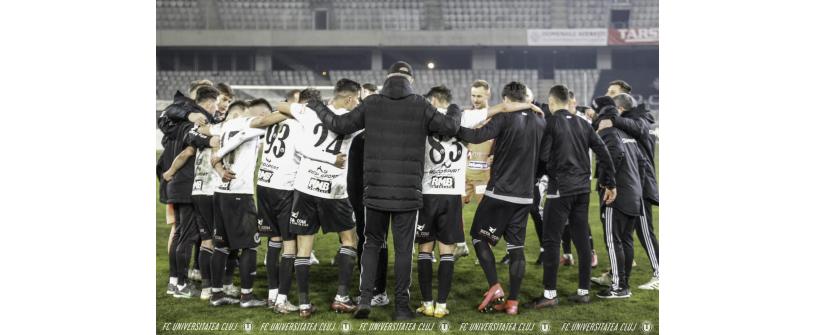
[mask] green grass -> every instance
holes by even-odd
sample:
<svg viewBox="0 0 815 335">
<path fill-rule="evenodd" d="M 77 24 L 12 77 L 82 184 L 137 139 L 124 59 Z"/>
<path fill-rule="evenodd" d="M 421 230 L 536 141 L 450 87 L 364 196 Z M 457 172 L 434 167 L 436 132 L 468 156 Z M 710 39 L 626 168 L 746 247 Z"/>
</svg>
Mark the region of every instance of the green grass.
<svg viewBox="0 0 815 335">
<path fill-rule="evenodd" d="M 236 306 L 211 307 L 199 299 L 177 299 L 165 294 L 169 269 L 166 245 L 170 228 L 165 222 L 165 207 L 156 200 L 156 333 L 178 333 L 203 334 L 207 331 L 162 331 L 165 323 L 198 322 L 235 323 L 233 331 L 217 331 L 218 334 L 245 334 L 243 322 L 252 322 L 254 329 L 251 333 L 270 333 L 259 328 L 264 323 L 301 322 L 325 322 L 334 324 L 334 331 L 325 331 L 321 333 L 339 333 L 340 323 L 347 320 L 353 325 L 352 333 L 366 333 L 359 331 L 361 322 L 391 322 L 392 304 L 383 308 L 374 308 L 369 320 L 354 320 L 347 314 L 335 314 L 327 308 L 336 291 L 337 270 L 329 264 L 339 245 L 334 234 L 318 235 L 315 241 L 315 251 L 322 264 L 311 267 L 311 300 L 320 309 L 311 319 L 304 321 L 295 314 L 283 316 L 264 308 L 242 309 Z M 639 327 L 643 321 L 649 321 L 653 326 L 651 333 L 659 333 L 659 291 L 641 291 L 635 287 L 649 280 L 651 273 L 646 253 L 635 237 L 635 259 L 638 264 L 634 269 L 630 281 L 634 292 L 630 299 L 607 301 L 593 297 L 599 289 L 592 287 L 592 303 L 588 305 L 574 305 L 562 299 L 558 308 L 543 310 L 530 310 L 522 308 L 519 316 L 511 317 L 500 314 L 480 314 L 474 309 L 488 285 L 480 266 L 474 264 L 474 254 L 456 261 L 452 290 L 447 302 L 452 314 L 445 318 L 449 323 L 451 333 L 464 333 L 457 331 L 462 323 L 483 322 L 502 322 L 533 323 L 536 327 L 541 321 L 548 320 L 552 330 L 548 334 L 559 334 L 564 322 L 601 322 L 634 323 Z M 539 246 L 531 219 L 527 226 L 526 257 L 527 261 L 526 272 L 520 295 L 521 304 L 542 293 L 542 268 L 531 263 L 538 258 Z M 610 265 L 603 242 L 597 195 L 592 193 L 590 209 L 590 223 L 600 264 L 593 272 L 594 277 Z M 576 291 L 577 285 L 577 266 L 560 267 L 558 282 L 558 295 L 562 298 Z M 265 298 L 267 287 L 263 257 L 267 248 L 262 244 L 258 253 L 258 273 L 254 285 L 256 295 Z M 420 333 L 439 333 L 439 319 L 420 316 L 412 322 L 434 325 L 433 331 L 414 331 Z M 418 307 L 419 299 L 417 272 L 414 267 L 411 290 L 411 306 Z M 472 204 L 464 207 L 465 231 L 469 231 L 476 206 Z M 389 257 L 388 280 L 388 295 L 393 299 L 393 253 Z M 498 265 L 499 280 L 508 288 L 508 270 L 506 265 Z M 505 245 L 502 240 L 494 250 L 498 260 L 505 254 Z M 654 207 L 654 225 L 658 232 L 659 207 Z M 297 303 L 296 280 L 290 294 L 293 303 Z M 436 292 L 435 270 L 438 263 L 434 263 L 434 296 Z M 522 333 L 541 333 L 536 329 Z M 310 333 L 305 331 L 297 331 L 298 335 Z M 233 282 L 240 283 L 237 275 Z M 354 276 L 358 278 L 358 268 Z M 642 333 L 638 327 L 636 333 Z"/>
</svg>

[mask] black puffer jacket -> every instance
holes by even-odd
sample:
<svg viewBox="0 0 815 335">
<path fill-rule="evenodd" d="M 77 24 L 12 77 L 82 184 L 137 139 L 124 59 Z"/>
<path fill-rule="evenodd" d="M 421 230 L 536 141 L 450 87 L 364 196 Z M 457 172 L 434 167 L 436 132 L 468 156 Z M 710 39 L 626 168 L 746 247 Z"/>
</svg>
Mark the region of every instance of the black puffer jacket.
<svg viewBox="0 0 815 335">
<path fill-rule="evenodd" d="M 655 153 L 656 137 L 651 131 L 651 125 L 656 122 L 653 116 L 642 104 L 631 110 L 611 119 L 615 128 L 618 128 L 636 140 L 641 152 L 647 159 L 647 164 L 642 164 L 640 173 L 642 178 L 643 194 L 644 199 L 653 205 L 659 205 L 658 186 L 656 176 Z"/>
<path fill-rule="evenodd" d="M 421 183 L 423 174 L 425 139 L 430 132 L 446 136 L 454 136 L 458 130 L 461 111 L 457 105 L 450 105 L 446 116 L 438 112 L 424 97 L 414 94 L 408 80 L 402 77 L 391 77 L 386 80 L 380 93 L 368 96 L 360 105 L 350 112 L 340 116 L 336 115 L 320 102 L 309 103 L 308 107 L 314 110 L 327 128 L 339 134 L 348 134 L 364 128 L 366 130 L 364 150 L 364 203 L 366 207 L 384 211 L 407 211 L 422 208 L 422 200 Z"/>
</svg>

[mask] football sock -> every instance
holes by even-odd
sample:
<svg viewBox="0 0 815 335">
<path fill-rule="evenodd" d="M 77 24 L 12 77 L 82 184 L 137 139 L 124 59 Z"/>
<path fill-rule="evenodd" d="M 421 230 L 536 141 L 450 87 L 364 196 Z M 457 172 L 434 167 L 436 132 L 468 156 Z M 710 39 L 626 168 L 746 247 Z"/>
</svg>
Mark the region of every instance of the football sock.
<svg viewBox="0 0 815 335">
<path fill-rule="evenodd" d="M 525 270 L 525 257 L 523 247 L 509 250 L 510 260 L 509 268 L 510 280 L 510 287 L 508 299 L 511 300 L 517 300 Z"/>
<path fill-rule="evenodd" d="M 245 248 L 241 250 L 240 259 L 240 269 L 241 289 L 252 289 L 254 277 L 252 273 L 256 271 L 257 253 L 256 248 Z"/>
<path fill-rule="evenodd" d="M 455 259 L 453 254 L 441 254 L 438 269 L 438 294 L 437 303 L 439 302 L 443 304 L 445 303 L 451 289 Z"/>
<path fill-rule="evenodd" d="M 278 289 L 279 285 L 278 281 L 279 279 L 279 257 L 281 250 L 282 246 L 282 242 L 269 240 L 268 243 L 268 247 L 266 255 L 266 263 L 267 281 L 269 289 Z"/>
<path fill-rule="evenodd" d="M 211 283 L 211 262 L 213 254 L 212 250 L 206 247 L 202 246 L 198 254 L 198 261 L 200 265 L 202 288 L 206 288 L 210 287 Z"/>
<path fill-rule="evenodd" d="M 213 288 L 213 292 L 218 292 L 223 288 L 224 272 L 222 271 L 218 271 L 217 269 L 223 269 L 227 260 L 229 250 L 225 248 L 215 248 L 215 252 L 214 250 L 211 261 L 212 269 L 216 269 L 212 272 L 212 278 L 211 287 Z"/>
<path fill-rule="evenodd" d="M 419 285 L 422 297 L 422 301 L 432 301 L 432 257 L 431 253 L 423 252 L 419 252 L 418 257 L 418 273 Z"/>
<path fill-rule="evenodd" d="M 495 258 L 488 243 L 477 239 L 473 239 L 473 243 L 476 255 L 483 270 L 487 278 L 490 288 L 498 282 Z"/>
<path fill-rule="evenodd" d="M 283 254 L 280 262 L 279 271 L 279 281 L 278 296 L 283 295 L 285 298 L 289 293 L 292 281 L 293 268 L 294 264 L 295 256 L 294 254 Z"/>
<path fill-rule="evenodd" d="M 296 257 L 294 263 L 296 278 L 298 286 L 299 298 L 299 303 L 301 306 L 309 304 L 309 299 L 308 295 L 309 289 L 308 285 L 309 283 L 310 257 L 306 256 L 307 257 Z"/>
<path fill-rule="evenodd" d="M 348 296 L 348 289 L 357 255 L 356 249 L 352 247 L 342 246 L 339 251 L 338 263 L 339 271 L 339 276 L 338 295 L 343 296 Z"/>
<path fill-rule="evenodd" d="M 226 261 L 225 259 L 225 269 L 224 282 L 230 285 L 232 284 L 234 275 L 235 274 L 235 270 L 238 266 L 239 262 L 239 250 L 231 250 Z"/>
</svg>

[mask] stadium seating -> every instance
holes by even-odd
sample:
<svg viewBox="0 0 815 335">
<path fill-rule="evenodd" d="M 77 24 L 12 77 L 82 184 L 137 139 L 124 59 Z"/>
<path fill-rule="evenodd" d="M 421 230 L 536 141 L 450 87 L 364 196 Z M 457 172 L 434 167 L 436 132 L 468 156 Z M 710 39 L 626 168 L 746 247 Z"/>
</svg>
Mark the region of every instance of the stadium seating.
<svg viewBox="0 0 815 335">
<path fill-rule="evenodd" d="M 334 8 L 334 20 L 337 24 L 337 28 L 343 30 L 419 30 L 423 25 L 424 2 L 417 0 L 409 0 L 405 1 L 395 0 L 366 1 L 361 0 L 337 0 L 333 2 Z"/>
<path fill-rule="evenodd" d="M 629 28 L 655 28 L 659 26 L 658 0 L 631 0 L 632 7 L 629 22 Z"/>
<path fill-rule="evenodd" d="M 491 29 L 514 28 L 551 28 L 550 9 L 551 1 L 520 0 L 516 1 L 482 0 L 471 1 L 467 0 L 445 0 L 442 6 L 443 18 L 447 29 L 457 30 L 464 29 Z"/>
<path fill-rule="evenodd" d="M 200 29 L 204 26 L 202 13 L 199 9 L 197 0 L 156 0 L 156 23 L 158 29 Z"/>
<path fill-rule="evenodd" d="M 599 77 L 600 71 L 596 69 L 568 69 L 564 70 L 555 70 L 555 78 L 554 83 L 564 84 L 574 92 L 579 105 L 587 105 L 591 102 Z"/>
<path fill-rule="evenodd" d="M 609 6 L 609 2 L 605 0 L 573 0 L 568 2 L 569 6 L 567 11 L 568 15 L 568 28 L 606 28 L 609 21 L 609 15 L 610 11 Z"/>
<path fill-rule="evenodd" d="M 194 80 L 209 79 L 215 83 L 224 82 L 233 85 L 264 85 L 268 84 L 262 72 L 248 71 L 221 71 L 217 72 L 203 71 L 158 71 L 156 75 L 157 83 L 157 98 L 161 100 L 171 100 L 177 89 L 186 94 L 189 87 L 190 82 Z"/>
<path fill-rule="evenodd" d="M 275 1 L 253 0 L 217 0 L 218 10 L 225 29 L 264 29 L 287 30 L 313 30 L 313 13 L 309 7 L 309 1 Z"/>
</svg>

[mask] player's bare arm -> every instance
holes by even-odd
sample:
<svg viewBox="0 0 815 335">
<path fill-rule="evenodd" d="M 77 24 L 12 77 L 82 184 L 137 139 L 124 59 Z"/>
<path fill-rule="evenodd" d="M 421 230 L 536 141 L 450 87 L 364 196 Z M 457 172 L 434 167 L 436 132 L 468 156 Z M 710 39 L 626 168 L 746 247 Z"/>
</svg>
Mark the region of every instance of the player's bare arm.
<svg viewBox="0 0 815 335">
<path fill-rule="evenodd" d="M 169 169 L 162 174 L 165 181 L 172 181 L 173 177 L 178 171 L 187 161 L 191 157 L 195 156 L 195 148 L 191 146 L 188 146 L 177 155 L 173 161 Z"/>
<path fill-rule="evenodd" d="M 290 116 L 280 112 L 276 112 L 262 116 L 253 118 L 250 124 L 250 127 L 255 128 L 266 128 L 272 125 L 283 121 L 291 117 Z"/>
</svg>

